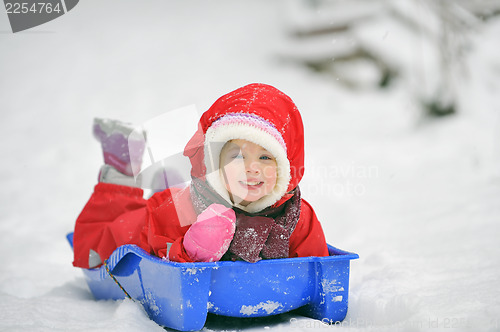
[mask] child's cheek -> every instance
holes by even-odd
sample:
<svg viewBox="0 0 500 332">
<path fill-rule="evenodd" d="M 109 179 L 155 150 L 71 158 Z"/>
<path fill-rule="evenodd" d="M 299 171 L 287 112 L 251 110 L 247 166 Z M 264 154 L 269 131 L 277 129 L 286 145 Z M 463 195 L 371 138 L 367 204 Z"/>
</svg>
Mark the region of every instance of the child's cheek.
<svg viewBox="0 0 500 332">
<path fill-rule="evenodd" d="M 234 186 L 235 184 L 238 180 L 238 176 L 241 172 L 244 169 L 237 164 L 234 164 L 230 163 L 224 167 L 224 181 L 226 184 L 226 189 L 230 190 L 231 192 L 230 186 Z"/>
<path fill-rule="evenodd" d="M 263 172 L 265 179 L 266 177 L 267 182 L 276 182 L 277 174 L 277 172 L 276 167 L 272 166 L 267 166 L 263 168 Z"/>
</svg>

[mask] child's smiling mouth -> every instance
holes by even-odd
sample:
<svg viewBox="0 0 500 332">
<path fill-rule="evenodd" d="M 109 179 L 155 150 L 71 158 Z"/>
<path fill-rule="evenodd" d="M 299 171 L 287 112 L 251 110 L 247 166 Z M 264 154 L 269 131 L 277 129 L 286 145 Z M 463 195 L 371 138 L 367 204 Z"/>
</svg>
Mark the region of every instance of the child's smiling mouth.
<svg viewBox="0 0 500 332">
<path fill-rule="evenodd" d="M 250 189 L 257 189 L 263 186 L 264 182 L 262 181 L 248 180 L 246 181 L 239 181 L 240 184 L 244 187 Z"/>
</svg>

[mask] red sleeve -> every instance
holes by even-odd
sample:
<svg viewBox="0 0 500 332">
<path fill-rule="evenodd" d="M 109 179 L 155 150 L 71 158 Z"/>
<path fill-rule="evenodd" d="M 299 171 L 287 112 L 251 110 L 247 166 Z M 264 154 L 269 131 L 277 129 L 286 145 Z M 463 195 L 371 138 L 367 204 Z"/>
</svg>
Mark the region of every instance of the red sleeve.
<svg viewBox="0 0 500 332">
<path fill-rule="evenodd" d="M 148 202 L 148 208 L 150 212 L 147 233 L 147 242 L 150 247 L 153 254 L 161 258 L 168 257 L 170 260 L 180 262 L 192 262 L 184 249 L 182 242 L 185 234 L 192 223 L 196 220 L 197 216 L 194 210 L 190 196 L 189 187 L 182 189 L 173 188 L 154 195 Z"/>
<path fill-rule="evenodd" d="M 181 237 L 176 240 L 172 245 L 168 253 L 169 260 L 177 262 L 193 262 L 193 261 L 189 256 L 185 250 L 183 245 L 183 241 L 184 237 Z"/>
<path fill-rule="evenodd" d="M 301 214 L 296 227 L 290 238 L 290 244 L 289 257 L 329 256 L 326 240 L 320 223 L 313 209 L 309 203 L 302 198 L 301 209 Z"/>
</svg>

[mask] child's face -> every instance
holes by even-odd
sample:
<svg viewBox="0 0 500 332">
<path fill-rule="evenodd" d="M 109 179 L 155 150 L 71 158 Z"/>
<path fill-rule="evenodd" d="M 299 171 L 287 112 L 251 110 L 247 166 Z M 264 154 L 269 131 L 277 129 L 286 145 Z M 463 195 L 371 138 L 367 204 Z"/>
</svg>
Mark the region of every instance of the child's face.
<svg viewBox="0 0 500 332">
<path fill-rule="evenodd" d="M 220 155 L 220 171 L 223 182 L 230 195 L 234 203 L 238 203 L 244 206 L 261 198 L 272 192 L 277 180 L 277 166 L 276 161 L 272 154 L 262 147 L 254 143 L 240 139 L 236 139 L 228 142 L 224 145 Z"/>
</svg>

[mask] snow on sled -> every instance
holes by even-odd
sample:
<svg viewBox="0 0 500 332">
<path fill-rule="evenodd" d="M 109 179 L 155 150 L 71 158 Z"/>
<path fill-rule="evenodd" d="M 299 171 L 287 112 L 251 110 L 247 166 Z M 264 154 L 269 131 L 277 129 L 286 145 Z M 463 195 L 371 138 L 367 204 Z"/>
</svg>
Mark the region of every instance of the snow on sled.
<svg viewBox="0 0 500 332">
<path fill-rule="evenodd" d="M 343 320 L 347 314 L 350 260 L 359 258 L 357 254 L 344 251 L 328 245 L 330 256 L 264 260 L 254 263 L 225 261 L 206 263 L 181 263 L 165 261 L 148 253 L 135 245 L 125 245 L 116 249 L 102 267 L 93 269 L 83 269 L 88 286 L 96 299 L 123 299 L 127 295 L 142 304 L 150 318 L 160 325 L 182 331 L 194 331 L 202 329 L 205 324 L 208 313 L 233 317 L 259 317 L 279 314 L 297 309 L 298 314 L 331 323 Z M 73 232 L 66 237 L 72 246 Z"/>
</svg>

